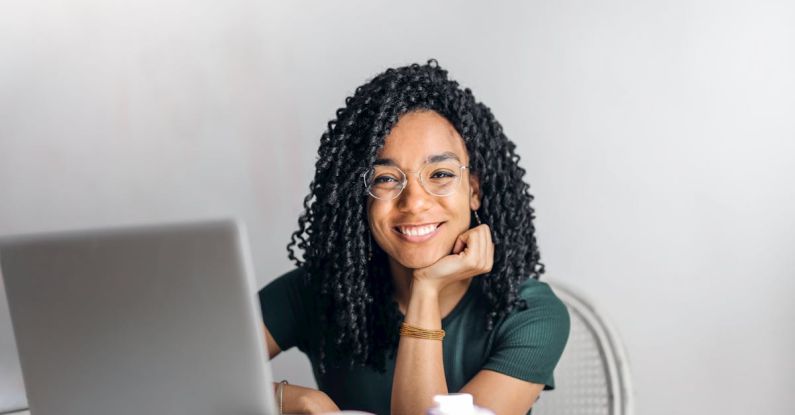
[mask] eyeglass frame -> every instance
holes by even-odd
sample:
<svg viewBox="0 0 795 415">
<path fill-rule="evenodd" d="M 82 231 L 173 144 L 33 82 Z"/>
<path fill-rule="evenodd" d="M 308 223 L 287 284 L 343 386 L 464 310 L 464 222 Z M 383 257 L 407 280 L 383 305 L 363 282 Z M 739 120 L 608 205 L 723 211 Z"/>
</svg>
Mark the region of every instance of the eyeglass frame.
<svg viewBox="0 0 795 415">
<path fill-rule="evenodd" d="M 390 199 L 385 199 L 377 197 L 369 190 L 370 186 L 367 182 L 366 174 L 375 168 L 371 167 L 362 172 L 361 176 L 363 180 L 365 188 L 365 192 L 377 200 L 390 201 L 394 200 L 400 196 L 408 184 L 408 173 L 413 173 L 415 174 L 420 185 L 428 194 L 438 197 L 447 197 L 453 195 L 456 191 L 452 191 L 445 195 L 438 195 L 432 192 L 425 187 L 425 184 L 420 174 L 427 166 L 434 163 L 426 162 L 419 170 L 413 171 L 404 171 L 400 168 L 396 166 L 392 166 L 403 174 L 403 178 L 400 189 L 395 196 Z M 459 171 L 466 169 L 471 173 L 471 166 L 460 164 Z M 462 175 L 460 175 L 458 184 L 460 184 Z"/>
</svg>

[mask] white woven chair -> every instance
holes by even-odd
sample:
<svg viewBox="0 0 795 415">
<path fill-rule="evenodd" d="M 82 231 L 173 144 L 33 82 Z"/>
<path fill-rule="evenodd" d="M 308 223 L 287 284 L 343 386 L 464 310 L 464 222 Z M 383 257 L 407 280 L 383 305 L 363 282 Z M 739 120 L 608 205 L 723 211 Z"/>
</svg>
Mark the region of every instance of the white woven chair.
<svg viewBox="0 0 795 415">
<path fill-rule="evenodd" d="M 593 307 L 581 297 L 556 283 L 548 283 L 568 308 L 571 320 L 571 328 L 569 340 L 554 373 L 556 387 L 555 391 L 543 392 L 533 408 L 533 415 L 634 415 L 633 394 L 627 360 L 622 346 L 616 334 Z"/>
</svg>

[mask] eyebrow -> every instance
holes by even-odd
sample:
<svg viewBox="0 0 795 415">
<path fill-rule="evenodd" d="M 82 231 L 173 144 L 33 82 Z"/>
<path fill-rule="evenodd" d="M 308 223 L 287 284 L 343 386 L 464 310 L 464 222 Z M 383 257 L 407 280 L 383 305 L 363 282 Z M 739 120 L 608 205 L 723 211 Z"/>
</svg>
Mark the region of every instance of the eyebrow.
<svg viewBox="0 0 795 415">
<path fill-rule="evenodd" d="M 461 163 L 462 163 L 458 156 L 452 152 L 448 151 L 443 153 L 429 156 L 425 159 L 427 163 L 434 163 L 446 160 L 453 159 Z M 393 159 L 386 158 L 378 159 L 374 162 L 374 165 L 378 165 L 397 166 Z"/>
</svg>

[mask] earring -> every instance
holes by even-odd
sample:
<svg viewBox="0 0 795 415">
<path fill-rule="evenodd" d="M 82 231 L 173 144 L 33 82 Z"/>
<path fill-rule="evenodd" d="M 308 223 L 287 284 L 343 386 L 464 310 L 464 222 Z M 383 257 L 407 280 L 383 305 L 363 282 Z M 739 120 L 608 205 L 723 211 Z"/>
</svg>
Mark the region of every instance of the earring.
<svg viewBox="0 0 795 415">
<path fill-rule="evenodd" d="M 476 220 L 478 224 L 479 225 L 483 224 L 482 223 L 476 210 L 473 210 L 473 212 L 475 216 Z"/>
</svg>

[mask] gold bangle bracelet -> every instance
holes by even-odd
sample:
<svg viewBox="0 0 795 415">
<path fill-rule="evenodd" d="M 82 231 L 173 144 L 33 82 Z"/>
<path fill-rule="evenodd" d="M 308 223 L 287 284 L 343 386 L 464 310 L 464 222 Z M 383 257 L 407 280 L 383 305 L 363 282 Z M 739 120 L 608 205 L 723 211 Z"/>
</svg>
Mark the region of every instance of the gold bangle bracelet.
<svg viewBox="0 0 795 415">
<path fill-rule="evenodd" d="M 422 339 L 435 340 L 442 340 L 445 335 L 445 330 L 430 330 L 417 327 L 402 323 L 400 327 L 400 335 L 410 337 Z"/>
<path fill-rule="evenodd" d="M 278 385 L 278 391 L 279 414 L 283 414 L 283 404 L 284 386 L 288 384 L 287 380 L 282 380 Z"/>
</svg>

